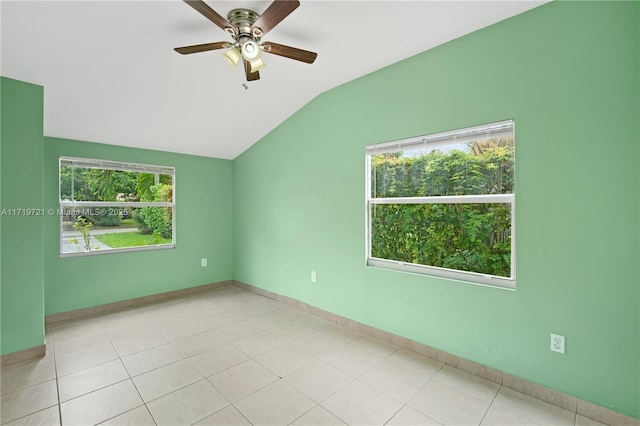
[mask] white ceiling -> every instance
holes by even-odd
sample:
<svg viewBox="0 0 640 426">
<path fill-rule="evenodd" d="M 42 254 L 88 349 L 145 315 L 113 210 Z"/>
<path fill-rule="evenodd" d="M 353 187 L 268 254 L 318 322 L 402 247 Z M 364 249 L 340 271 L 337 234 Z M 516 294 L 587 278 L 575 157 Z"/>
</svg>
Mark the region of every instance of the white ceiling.
<svg viewBox="0 0 640 426">
<path fill-rule="evenodd" d="M 230 69 L 221 59 L 221 50 L 182 56 L 172 50 L 178 46 L 230 40 L 227 34 L 182 1 L 4 1 L 0 3 L 1 27 L 1 75 L 45 86 L 44 133 L 49 136 L 229 159 L 233 159 L 322 92 L 403 59 L 540 5 L 543 1 L 334 1 L 302 0 L 300 6 L 264 38 L 271 41 L 317 52 L 317 61 L 311 65 L 272 55 L 265 55 L 266 68 L 261 71 L 261 79 L 243 88 L 243 71 Z M 208 5 L 224 17 L 233 8 L 246 7 L 262 13 L 271 2 L 252 0 L 208 1 Z"/>
</svg>

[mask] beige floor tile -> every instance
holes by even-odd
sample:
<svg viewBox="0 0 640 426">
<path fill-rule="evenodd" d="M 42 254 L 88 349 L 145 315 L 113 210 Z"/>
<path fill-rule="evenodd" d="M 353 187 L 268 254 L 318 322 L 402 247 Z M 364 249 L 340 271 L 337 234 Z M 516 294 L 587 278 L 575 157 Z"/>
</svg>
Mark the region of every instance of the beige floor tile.
<svg viewBox="0 0 640 426">
<path fill-rule="evenodd" d="M 576 415 L 576 419 L 575 424 L 577 426 L 606 426 L 605 424 L 581 415 Z"/>
<path fill-rule="evenodd" d="M 223 303 L 216 298 L 206 298 L 205 296 L 204 300 L 207 300 L 209 303 L 206 308 L 201 308 L 190 314 L 201 318 L 216 315 L 227 312 L 233 310 L 227 304 Z"/>
<path fill-rule="evenodd" d="M 234 404 L 237 409 L 253 424 L 272 425 L 284 425 L 288 424 L 315 406 L 314 402 L 296 390 L 284 381 L 280 380 L 250 395 Z"/>
<path fill-rule="evenodd" d="M 444 364 L 435 360 L 405 349 L 401 349 L 388 357 L 388 360 L 398 363 L 419 373 L 431 376 L 435 375 L 444 365 Z"/>
<path fill-rule="evenodd" d="M 231 344 L 228 344 L 202 353 L 189 358 L 190 362 L 206 377 L 208 377 L 226 369 L 244 362 L 250 359 L 248 356 Z"/>
<path fill-rule="evenodd" d="M 222 327 L 235 324 L 249 319 L 246 313 L 235 311 L 228 311 L 223 313 L 204 318 L 200 321 L 205 325 L 214 331 L 219 328 Z"/>
<path fill-rule="evenodd" d="M 382 393 L 359 381 L 354 381 L 321 403 L 321 406 L 346 423 L 350 425 L 384 425 L 402 407 L 402 403 Z"/>
<path fill-rule="evenodd" d="M 362 336 L 354 340 L 349 343 L 350 346 L 365 350 L 374 354 L 381 357 L 385 358 L 389 356 L 395 352 L 399 349 L 398 347 L 389 343 L 367 336 Z"/>
<path fill-rule="evenodd" d="M 382 361 L 382 357 L 365 350 L 347 345 L 329 354 L 322 358 L 323 361 L 341 370 L 354 377 L 358 377 Z"/>
<path fill-rule="evenodd" d="M 402 365 L 388 360 L 384 360 L 359 377 L 360 380 L 374 388 L 387 394 L 400 401 L 405 403 L 425 385 L 430 378 L 427 374 L 421 374 Z"/>
<path fill-rule="evenodd" d="M 77 372 L 109 362 L 118 359 L 118 355 L 111 343 L 107 341 L 95 345 L 89 348 L 63 356 L 56 356 L 55 359 L 57 375 L 60 377 Z"/>
<path fill-rule="evenodd" d="M 442 424 L 407 406 L 404 406 L 396 413 L 386 425 L 391 426 L 438 426 Z"/>
<path fill-rule="evenodd" d="M 173 303 L 165 301 L 140 307 L 135 309 L 135 313 L 139 314 L 145 317 L 145 321 L 150 318 L 154 320 L 160 318 L 174 318 L 178 316 L 184 317 L 184 313 L 181 311 L 180 307 Z"/>
<path fill-rule="evenodd" d="M 533 423 L 540 425 L 553 425 L 557 426 L 566 425 L 574 425 L 576 414 L 534 398 L 502 386 L 493 404 L 495 407 L 524 418 Z"/>
<path fill-rule="evenodd" d="M 291 425 L 306 426 L 329 426 L 336 425 L 341 426 L 346 424 L 323 408 L 319 406 L 316 406 L 306 413 L 291 423 Z"/>
<path fill-rule="evenodd" d="M 188 323 L 192 321 L 185 313 L 180 311 L 173 313 L 166 313 L 159 311 L 148 314 L 144 316 L 145 320 L 154 325 L 154 329 L 161 331 L 161 330 L 176 327 L 178 327 L 183 324 Z M 186 337 L 184 334 L 182 337 Z"/>
<path fill-rule="evenodd" d="M 147 350 L 156 347 L 161 346 L 168 343 L 168 340 L 161 334 L 157 331 L 153 330 L 146 330 L 140 329 L 138 333 L 130 335 L 124 338 L 112 338 L 112 344 L 120 356 L 123 357 Z"/>
<path fill-rule="evenodd" d="M 253 360 L 250 360 L 225 370 L 213 376 L 209 377 L 209 381 L 232 403 L 237 401 L 266 386 L 278 380 L 280 378 Z"/>
<path fill-rule="evenodd" d="M 34 360 L 30 360 L 2 367 L 0 374 L 1 390 L 1 394 L 9 393 L 51 380 L 56 378 L 54 359 L 50 357 L 46 359 L 42 358 Z"/>
<path fill-rule="evenodd" d="M 433 381 L 429 381 L 408 403 L 409 406 L 415 409 L 428 417 L 446 425 L 479 425 L 487 411 L 491 403 L 461 391 L 441 382 Z"/>
<path fill-rule="evenodd" d="M 282 309 L 287 307 L 287 305 L 281 302 L 275 300 L 267 299 L 268 300 L 258 303 L 250 303 L 250 306 L 247 307 L 255 316 Z M 242 297 L 238 299 L 244 303 L 245 302 Z"/>
<path fill-rule="evenodd" d="M 481 425 L 486 426 L 536 426 L 532 421 L 503 410 L 494 406 L 491 406 L 482 421 Z"/>
<path fill-rule="evenodd" d="M 45 409 L 58 404 L 58 397 L 56 383 L 56 379 L 45 382 L 7 394 L 3 394 L 0 401 L 1 412 L 0 423 L 9 422 Z"/>
<path fill-rule="evenodd" d="M 59 409 L 57 405 L 55 405 L 46 409 L 16 420 L 10 423 L 6 423 L 7 425 L 34 426 L 60 426 L 60 420 Z"/>
<path fill-rule="evenodd" d="M 339 337 L 329 333 L 324 330 L 309 335 L 290 344 L 297 348 L 306 352 L 318 359 L 323 357 L 347 345 L 345 341 Z"/>
<path fill-rule="evenodd" d="M 144 404 L 133 384 L 130 380 L 121 382 L 65 402 L 61 404 L 62 423 L 65 425 L 91 425 L 99 423 L 112 418 Z"/>
<path fill-rule="evenodd" d="M 162 346 L 157 347 L 122 358 L 124 364 L 131 376 L 136 376 L 152 370 L 175 362 L 185 358 L 172 344 L 167 344 Z"/>
<path fill-rule="evenodd" d="M 215 331 L 209 331 L 197 335 L 184 338 L 173 342 L 174 346 L 186 357 L 190 357 L 223 345 L 229 342 Z"/>
<path fill-rule="evenodd" d="M 47 355 L 41 359 L 3 367 L 1 385 L 2 424 L 59 424 L 61 410 L 64 424 L 152 425 L 157 424 L 248 425 L 252 424 L 335 425 L 351 424 L 426 425 L 472 424 L 495 425 L 550 425 L 599 426 L 603 424 L 493 383 L 461 370 L 388 343 L 383 332 L 381 340 L 355 331 L 347 320 L 328 321 L 303 310 L 230 285 L 201 293 L 91 318 L 46 325 Z"/>
<path fill-rule="evenodd" d="M 251 426 L 250 422 L 232 406 L 229 406 L 219 411 L 196 423 L 194 425 L 209 426 Z"/>
<path fill-rule="evenodd" d="M 293 342 L 309 335 L 317 332 L 317 330 L 302 324 L 298 322 L 301 320 L 294 320 L 294 321 L 269 329 L 268 332 L 273 335 L 279 338 L 288 342 Z"/>
<path fill-rule="evenodd" d="M 255 316 L 250 320 L 265 330 L 273 328 L 306 316 L 309 314 L 301 310 L 289 307 L 287 307 L 276 310 Z"/>
<path fill-rule="evenodd" d="M 134 338 L 141 335 L 145 334 L 147 332 L 155 330 L 155 324 L 149 322 L 144 325 L 133 324 L 127 323 L 120 327 L 111 329 L 106 331 L 107 335 L 112 342 L 114 341 L 123 340 L 130 338 Z M 141 321 L 148 321 L 144 316 L 138 315 Z"/>
<path fill-rule="evenodd" d="M 104 331 L 108 333 L 119 329 L 133 327 L 135 326 L 149 329 L 150 325 L 148 321 L 134 309 L 130 309 L 123 311 L 106 314 L 96 318 L 101 325 Z"/>
<path fill-rule="evenodd" d="M 145 402 L 149 402 L 160 397 L 203 379 L 205 377 L 197 370 L 185 359 L 172 364 L 167 365 L 137 376 L 132 379 L 141 396 Z"/>
<path fill-rule="evenodd" d="M 316 361 L 294 372 L 285 378 L 285 381 L 316 402 L 321 402 L 341 389 L 354 380 L 351 376 L 321 361 Z"/>
<path fill-rule="evenodd" d="M 251 357 L 256 357 L 286 344 L 287 342 L 267 332 L 260 332 L 262 333 L 255 334 L 234 342 L 233 345 Z"/>
<path fill-rule="evenodd" d="M 56 358 L 59 358 L 72 355 L 76 353 L 86 351 L 98 347 L 107 347 L 111 346 L 111 342 L 106 334 L 97 334 L 93 335 L 71 339 L 56 343 L 53 346 Z"/>
<path fill-rule="evenodd" d="M 492 402 L 500 389 L 500 385 L 450 366 L 444 366 L 432 379 L 439 381 L 459 390 L 481 399 Z"/>
<path fill-rule="evenodd" d="M 259 356 L 254 359 L 276 374 L 280 377 L 284 377 L 301 368 L 315 361 L 315 358 L 307 353 L 291 345 L 285 345 Z"/>
<path fill-rule="evenodd" d="M 129 378 L 128 373 L 119 359 L 103 364 L 58 378 L 58 385 L 60 401 L 64 402 L 77 397 L 125 380 Z"/>
<path fill-rule="evenodd" d="M 351 329 L 337 324 L 333 324 L 323 331 L 324 332 L 345 343 L 351 342 L 363 336 L 363 334 Z"/>
<path fill-rule="evenodd" d="M 240 299 L 244 301 L 251 302 L 249 303 L 255 304 L 267 302 L 271 300 L 264 296 L 255 293 L 247 292 L 249 293 L 244 293 L 239 295 Z"/>
<path fill-rule="evenodd" d="M 104 330 L 100 324 L 96 319 L 84 319 L 80 320 L 74 320 L 56 323 L 51 326 L 53 341 L 54 345 L 59 344 L 64 341 L 77 338 L 95 335 L 104 334 Z"/>
<path fill-rule="evenodd" d="M 228 401 L 206 380 L 202 380 L 148 403 L 147 406 L 157 424 L 174 426 L 177 425 L 190 425 L 203 419 L 229 405 Z"/>
<path fill-rule="evenodd" d="M 173 342 L 188 337 L 193 336 L 210 331 L 209 327 L 196 320 L 190 319 L 184 319 L 175 323 L 172 323 L 164 327 L 157 328 L 164 337 Z"/>
<path fill-rule="evenodd" d="M 147 408 L 144 405 L 133 409 L 99 424 L 105 426 L 155 426 L 155 423 Z"/>
<path fill-rule="evenodd" d="M 216 334 L 217 333 L 229 342 L 233 342 L 255 334 L 263 332 L 263 329 L 259 327 L 253 323 L 249 321 L 240 321 L 240 322 L 225 326 L 221 327 L 215 329 Z"/>
<path fill-rule="evenodd" d="M 330 323 L 328 322 L 312 316 L 306 316 L 267 330 L 272 334 L 280 338 L 289 342 L 293 342 L 314 333 L 329 327 Z"/>
<path fill-rule="evenodd" d="M 209 310 L 215 306 L 206 299 L 201 298 L 197 297 L 191 297 L 187 298 L 175 302 L 173 306 L 177 307 L 183 312 L 190 316 L 198 317 L 202 316 L 206 316 L 210 315 L 214 313 L 209 313 Z"/>
</svg>

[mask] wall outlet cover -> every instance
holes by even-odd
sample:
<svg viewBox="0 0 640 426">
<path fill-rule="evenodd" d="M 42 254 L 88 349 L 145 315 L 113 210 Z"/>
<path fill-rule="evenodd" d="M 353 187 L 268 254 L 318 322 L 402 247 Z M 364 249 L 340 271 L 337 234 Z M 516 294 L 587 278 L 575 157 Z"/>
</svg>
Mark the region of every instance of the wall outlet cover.
<svg viewBox="0 0 640 426">
<path fill-rule="evenodd" d="M 560 335 L 552 333 L 551 334 L 551 348 L 550 346 L 551 351 L 552 351 L 564 354 L 565 352 L 565 336 Z"/>
</svg>

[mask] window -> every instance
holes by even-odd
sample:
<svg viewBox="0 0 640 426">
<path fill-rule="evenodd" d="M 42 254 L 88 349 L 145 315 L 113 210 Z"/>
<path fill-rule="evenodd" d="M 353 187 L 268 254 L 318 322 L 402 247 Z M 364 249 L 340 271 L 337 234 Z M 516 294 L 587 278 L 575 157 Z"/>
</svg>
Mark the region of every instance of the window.
<svg viewBox="0 0 640 426">
<path fill-rule="evenodd" d="M 60 249 L 61 257 L 139 250 L 175 248 L 175 171 L 173 167 L 159 166 L 80 158 L 60 157 L 59 162 Z"/>
<path fill-rule="evenodd" d="M 514 123 L 510 120 L 501 122 L 370 146 L 366 148 L 367 171 L 366 203 L 368 212 L 367 229 L 367 265 L 425 274 L 515 289 L 515 202 L 514 179 L 515 150 Z"/>
</svg>

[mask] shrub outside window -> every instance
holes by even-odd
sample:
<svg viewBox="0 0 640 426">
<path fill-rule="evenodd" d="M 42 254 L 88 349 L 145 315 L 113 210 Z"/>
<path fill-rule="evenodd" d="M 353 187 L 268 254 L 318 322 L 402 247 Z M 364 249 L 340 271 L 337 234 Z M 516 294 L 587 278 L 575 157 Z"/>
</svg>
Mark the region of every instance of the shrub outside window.
<svg viewBox="0 0 640 426">
<path fill-rule="evenodd" d="M 60 257 L 155 249 L 175 248 L 175 171 L 173 167 L 69 157 L 59 157 Z"/>
<path fill-rule="evenodd" d="M 367 208 L 367 265 L 515 289 L 515 189 L 514 182 L 515 148 L 514 125 L 512 120 L 500 122 L 370 146 L 366 150 L 367 176 L 366 200 Z"/>
</svg>

